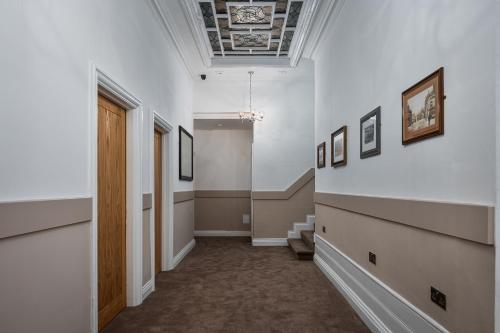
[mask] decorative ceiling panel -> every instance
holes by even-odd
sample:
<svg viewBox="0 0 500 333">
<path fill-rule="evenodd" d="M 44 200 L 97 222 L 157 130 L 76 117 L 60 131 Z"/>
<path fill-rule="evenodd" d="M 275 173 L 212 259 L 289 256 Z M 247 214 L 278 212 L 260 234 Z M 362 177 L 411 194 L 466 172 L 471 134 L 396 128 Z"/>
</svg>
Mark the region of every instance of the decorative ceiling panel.
<svg viewBox="0 0 500 333">
<path fill-rule="evenodd" d="M 245 33 L 237 32 L 231 32 L 232 42 L 234 50 L 250 50 L 248 49 L 257 50 L 268 50 L 269 48 L 270 37 L 270 33 L 257 33 L 243 32 Z"/>
<path fill-rule="evenodd" d="M 215 18 L 211 4 L 207 2 L 201 2 L 200 5 L 201 10 L 205 24 L 206 27 L 211 28 L 215 28 L 216 26 L 215 22 Z"/>
<path fill-rule="evenodd" d="M 248 0 L 244 1 L 212 0 L 198 0 L 206 32 L 215 58 L 233 56 L 264 56 L 287 57 L 294 40 L 294 36 L 303 6 L 303 0 Z"/>
<path fill-rule="evenodd" d="M 288 13 L 288 17 L 286 25 L 288 27 L 296 27 L 300 14 L 302 6 L 302 2 L 301 2 L 293 1 L 295 2 L 291 2 L 291 5 Z"/>
<path fill-rule="evenodd" d="M 227 4 L 230 15 L 229 18 L 229 25 L 234 28 L 243 27 L 247 28 L 251 27 L 260 28 L 271 28 L 273 18 L 274 6 L 260 6 L 238 5 L 233 5 L 228 2 Z"/>
<path fill-rule="evenodd" d="M 221 51 L 219 37 L 217 32 L 215 31 L 208 31 L 208 35 L 209 37 L 210 43 L 214 52 Z"/>
</svg>

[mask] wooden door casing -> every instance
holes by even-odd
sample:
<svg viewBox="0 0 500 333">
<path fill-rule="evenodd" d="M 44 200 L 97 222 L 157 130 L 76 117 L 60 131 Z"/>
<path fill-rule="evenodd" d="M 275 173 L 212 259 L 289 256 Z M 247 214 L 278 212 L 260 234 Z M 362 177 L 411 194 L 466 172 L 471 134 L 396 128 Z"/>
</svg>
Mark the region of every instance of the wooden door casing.
<svg viewBox="0 0 500 333">
<path fill-rule="evenodd" d="M 126 119 L 125 110 L 103 96 L 99 96 L 98 101 L 98 243 L 98 326 L 99 330 L 106 326 L 126 305 Z"/>
<path fill-rule="evenodd" d="M 154 223 L 155 227 L 155 274 L 157 274 L 161 271 L 162 247 L 162 210 L 162 158 L 163 157 L 162 150 L 162 133 L 155 129 L 154 136 L 154 180 L 155 200 L 154 204 L 155 208 L 155 219 Z"/>
</svg>

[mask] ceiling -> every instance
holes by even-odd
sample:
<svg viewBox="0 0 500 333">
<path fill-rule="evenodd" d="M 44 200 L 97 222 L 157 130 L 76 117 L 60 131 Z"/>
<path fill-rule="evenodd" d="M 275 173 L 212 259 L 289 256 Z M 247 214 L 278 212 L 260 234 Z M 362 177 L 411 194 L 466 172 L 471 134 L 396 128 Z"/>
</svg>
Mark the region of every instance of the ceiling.
<svg viewBox="0 0 500 333">
<path fill-rule="evenodd" d="M 336 6 L 346 0 L 242 0 L 238 1 L 224 0 L 150 0 L 156 13 L 167 34 L 174 42 L 181 58 L 192 77 L 212 71 L 216 74 L 219 69 L 238 68 L 256 69 L 271 68 L 286 70 L 295 68 L 302 57 L 310 58 L 319 41 L 324 26 L 330 16 L 335 16 L 342 6 Z"/>
<path fill-rule="evenodd" d="M 198 0 L 206 31 L 214 57 L 235 56 L 264 56 L 287 57 L 299 20 L 303 4 L 303 0 L 248 0 L 244 1 L 208 0 Z"/>
</svg>

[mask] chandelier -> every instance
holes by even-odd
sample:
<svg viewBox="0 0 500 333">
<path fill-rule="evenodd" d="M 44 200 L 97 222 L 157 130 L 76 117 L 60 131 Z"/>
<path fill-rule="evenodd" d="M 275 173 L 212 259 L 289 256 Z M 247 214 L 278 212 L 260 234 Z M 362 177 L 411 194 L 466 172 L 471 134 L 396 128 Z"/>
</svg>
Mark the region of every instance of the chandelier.
<svg viewBox="0 0 500 333">
<path fill-rule="evenodd" d="M 240 112 L 239 114 L 240 118 L 242 121 L 247 120 L 253 123 L 257 120 L 262 122 L 264 115 L 262 112 L 257 112 L 252 109 L 252 75 L 254 74 L 253 70 L 248 72 L 249 76 L 249 92 L 250 90 L 249 98 L 250 96 L 249 111 L 247 112 Z"/>
</svg>

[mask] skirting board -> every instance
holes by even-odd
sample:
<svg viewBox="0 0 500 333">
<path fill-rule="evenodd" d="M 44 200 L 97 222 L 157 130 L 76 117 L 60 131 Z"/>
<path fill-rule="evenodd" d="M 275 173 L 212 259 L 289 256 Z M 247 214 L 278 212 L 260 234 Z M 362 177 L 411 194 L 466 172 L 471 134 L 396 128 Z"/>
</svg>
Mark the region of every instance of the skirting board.
<svg viewBox="0 0 500 333">
<path fill-rule="evenodd" d="M 286 238 L 253 238 L 252 241 L 252 245 L 255 246 L 288 246 L 288 243 Z"/>
<path fill-rule="evenodd" d="M 194 236 L 207 237 L 247 237 L 251 236 L 251 231 L 237 231 L 217 230 L 195 230 L 194 232 Z"/>
<path fill-rule="evenodd" d="M 195 246 L 196 242 L 195 239 L 193 239 L 173 258 L 173 262 L 170 268 L 169 267 L 170 270 L 175 268 L 189 253 Z"/>
<path fill-rule="evenodd" d="M 448 333 L 446 329 L 397 293 L 320 236 L 315 235 L 315 251 L 314 262 L 326 276 L 346 298 L 371 331 L 376 332 L 424 332 L 435 333 L 439 332 Z"/>
<path fill-rule="evenodd" d="M 153 291 L 153 281 L 151 278 L 142 288 L 142 300 L 144 301 Z"/>
</svg>

